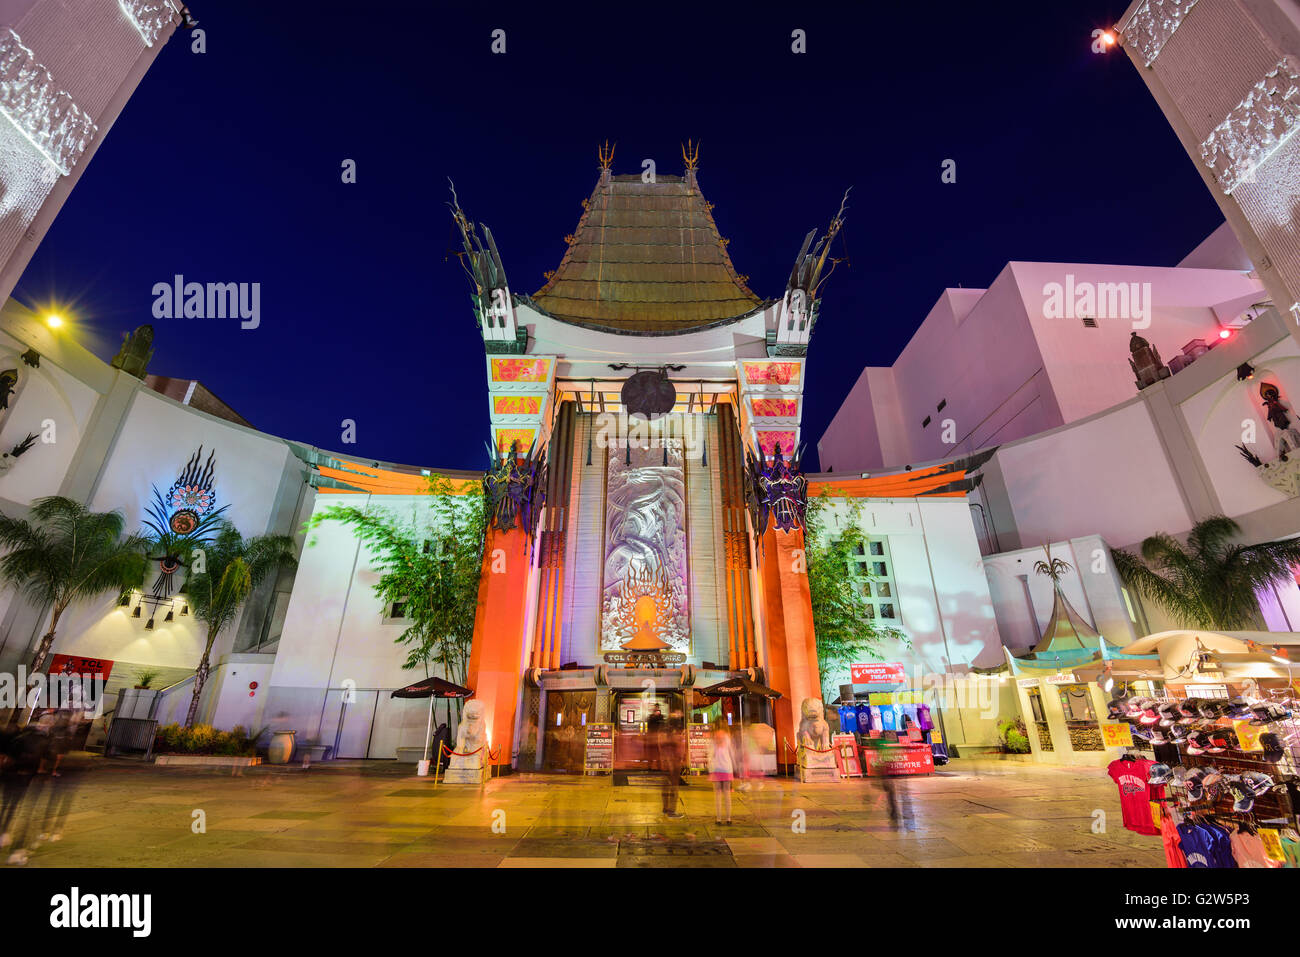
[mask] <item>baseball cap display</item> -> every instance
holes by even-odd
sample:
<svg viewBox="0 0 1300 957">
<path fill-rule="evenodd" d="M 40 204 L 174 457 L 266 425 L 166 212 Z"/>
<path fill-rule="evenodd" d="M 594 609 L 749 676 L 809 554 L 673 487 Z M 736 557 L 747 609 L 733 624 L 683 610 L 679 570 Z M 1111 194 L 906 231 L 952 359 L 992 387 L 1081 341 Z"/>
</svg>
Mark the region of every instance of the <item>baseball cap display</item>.
<svg viewBox="0 0 1300 957">
<path fill-rule="evenodd" d="M 1261 726 L 1290 718 L 1292 713 L 1288 710 L 1275 704 L 1268 703 L 1254 706 L 1252 710 L 1255 716 L 1250 723 Z"/>
<path fill-rule="evenodd" d="M 1285 753 L 1281 738 L 1276 733 L 1270 732 L 1261 733 L 1259 740 L 1265 761 L 1276 762 L 1282 759 Z"/>
<path fill-rule="evenodd" d="M 1154 786 L 1163 785 L 1169 783 L 1173 776 L 1172 768 L 1165 764 L 1154 764 L 1149 771 L 1148 784 Z"/>
</svg>

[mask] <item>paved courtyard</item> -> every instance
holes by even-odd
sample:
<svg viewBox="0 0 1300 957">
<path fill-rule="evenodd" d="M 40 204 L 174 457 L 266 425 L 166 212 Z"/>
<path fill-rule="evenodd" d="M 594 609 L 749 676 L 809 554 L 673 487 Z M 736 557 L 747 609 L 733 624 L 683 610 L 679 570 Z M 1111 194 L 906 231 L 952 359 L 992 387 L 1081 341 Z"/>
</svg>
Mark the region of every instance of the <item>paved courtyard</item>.
<svg viewBox="0 0 1300 957">
<path fill-rule="evenodd" d="M 613 786 L 609 779 L 520 774 L 492 781 L 481 788 L 441 786 L 384 762 L 248 769 L 238 776 L 227 770 L 183 770 L 101 760 L 79 785 L 62 840 L 37 847 L 28 866 L 381 867 L 685 867 L 1164 867 L 1160 840 L 1125 831 L 1114 786 L 1101 770 L 1064 769 L 995 761 L 956 761 L 931 777 L 899 780 L 905 818 L 899 828 L 891 826 L 883 793 L 873 780 L 804 786 L 786 779 L 769 779 L 735 796 L 733 826 L 715 826 L 712 787 L 705 779 L 680 789 L 685 818 L 671 822 L 661 814 L 658 787 Z M 1095 811 L 1105 811 L 1105 830 L 1093 834 Z M 195 811 L 201 811 L 205 832 L 194 833 Z"/>
</svg>

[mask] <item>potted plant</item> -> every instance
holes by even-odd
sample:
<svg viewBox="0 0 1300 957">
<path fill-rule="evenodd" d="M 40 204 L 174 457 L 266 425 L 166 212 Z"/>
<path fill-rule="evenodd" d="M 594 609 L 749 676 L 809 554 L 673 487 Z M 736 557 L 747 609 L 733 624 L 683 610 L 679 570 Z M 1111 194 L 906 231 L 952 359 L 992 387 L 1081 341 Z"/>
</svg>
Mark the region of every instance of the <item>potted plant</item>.
<svg viewBox="0 0 1300 957">
<path fill-rule="evenodd" d="M 141 670 L 137 678 L 137 683 L 133 686 L 137 690 L 147 690 L 151 688 L 152 683 L 156 680 L 160 673 L 158 670 L 146 668 Z"/>
</svg>

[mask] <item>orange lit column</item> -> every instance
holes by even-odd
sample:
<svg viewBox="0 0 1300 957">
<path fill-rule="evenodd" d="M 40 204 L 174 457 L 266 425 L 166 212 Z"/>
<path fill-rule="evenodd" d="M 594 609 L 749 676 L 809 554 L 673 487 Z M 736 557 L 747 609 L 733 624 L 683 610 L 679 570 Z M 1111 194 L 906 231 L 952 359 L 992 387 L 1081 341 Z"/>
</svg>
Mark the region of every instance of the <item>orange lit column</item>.
<svg viewBox="0 0 1300 957">
<path fill-rule="evenodd" d="M 804 549 L 804 531 L 781 532 L 770 526 L 764 537 L 761 561 L 767 637 L 768 685 L 784 696 L 775 703 L 778 760 L 787 764 L 793 757 L 784 750 L 783 741 L 796 745 L 796 734 L 802 703 L 806 698 L 821 698 L 814 628 Z"/>
<path fill-rule="evenodd" d="M 528 536 L 519 528 L 504 532 L 493 528 L 488 530 L 467 679 L 476 700 L 483 702 L 492 751 L 498 755 L 493 763 L 499 766 L 510 766 L 516 710 L 522 676 L 529 569 Z"/>
</svg>

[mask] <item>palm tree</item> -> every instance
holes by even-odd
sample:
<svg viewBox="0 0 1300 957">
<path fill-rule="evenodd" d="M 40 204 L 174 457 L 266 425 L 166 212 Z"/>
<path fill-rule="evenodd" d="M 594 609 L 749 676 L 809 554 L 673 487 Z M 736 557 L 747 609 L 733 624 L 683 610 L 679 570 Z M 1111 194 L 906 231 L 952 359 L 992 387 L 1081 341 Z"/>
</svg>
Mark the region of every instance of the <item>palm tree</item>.
<svg viewBox="0 0 1300 957">
<path fill-rule="evenodd" d="M 245 540 L 230 521 L 222 521 L 214 540 L 203 546 L 202 571 L 191 572 L 184 589 L 196 619 L 207 624 L 206 645 L 196 671 L 193 694 L 186 718 L 186 727 L 192 726 L 197 715 L 201 694 L 210 670 L 210 656 L 217 635 L 233 620 L 243 603 L 268 574 L 281 568 L 296 567 L 293 538 L 283 535 L 267 535 Z"/>
<path fill-rule="evenodd" d="M 1241 529 L 1232 519 L 1215 515 L 1196 524 L 1187 537 L 1186 547 L 1165 532 L 1149 537 L 1140 545 L 1141 559 L 1118 548 L 1112 551 L 1121 578 L 1145 597 L 1164 607 L 1180 625 L 1218 629 L 1246 628 L 1258 622 L 1259 608 L 1256 592 L 1266 587 L 1294 581 L 1294 570 L 1300 563 L 1300 538 L 1249 545 L 1232 544 Z"/>
<path fill-rule="evenodd" d="M 66 497 L 53 496 L 36 500 L 30 511 L 29 520 L 0 516 L 0 547 L 7 552 L 0 560 L 0 578 L 19 589 L 35 604 L 52 609 L 49 628 L 38 645 L 30 665 L 32 672 L 41 670 L 52 646 L 60 618 L 72 603 L 96 598 L 106 592 L 121 592 L 143 580 L 145 540 L 137 536 L 123 537 L 125 518 L 120 512 L 93 513 L 82 503 Z"/>
<path fill-rule="evenodd" d="M 1045 544 L 1044 548 L 1048 561 L 1038 560 L 1033 566 L 1035 573 L 1049 577 L 1058 588 L 1059 582 L 1066 572 L 1071 571 L 1071 565 L 1062 559 L 1052 557 L 1050 553 L 1050 545 Z"/>
</svg>

